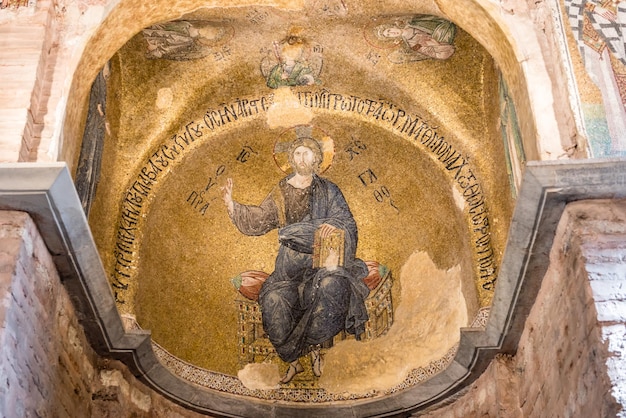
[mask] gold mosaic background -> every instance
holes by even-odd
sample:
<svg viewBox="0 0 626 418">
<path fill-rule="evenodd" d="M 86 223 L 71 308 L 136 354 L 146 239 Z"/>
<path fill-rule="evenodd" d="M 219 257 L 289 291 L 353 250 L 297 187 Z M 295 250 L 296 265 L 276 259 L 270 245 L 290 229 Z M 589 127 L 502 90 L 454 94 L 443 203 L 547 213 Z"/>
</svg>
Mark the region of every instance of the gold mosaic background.
<svg viewBox="0 0 626 418">
<path fill-rule="evenodd" d="M 157 153 L 191 122 L 201 120 L 206 111 L 244 99 L 270 98 L 275 105 L 268 111 L 229 124 L 197 138 L 164 167 L 143 199 L 129 264 L 128 289 L 119 290 L 119 312 L 136 317 L 140 327 L 151 330 L 154 341 L 174 355 L 196 366 L 235 376 L 240 368 L 237 356 L 237 315 L 234 299 L 238 296 L 229 279 L 245 270 L 258 269 L 270 273 L 278 246 L 276 232 L 260 237 L 243 237 L 229 221 L 218 190 L 228 176 L 235 181 L 234 198 L 243 203 L 259 203 L 283 175 L 273 159 L 274 145 L 281 134 L 299 124 L 309 124 L 327 133 L 334 141 L 335 159 L 324 175 L 339 185 L 347 199 L 359 227 L 358 257 L 386 264 L 394 274 L 393 309 L 411 303 L 434 337 L 421 339 L 426 346 L 415 350 L 416 368 L 443 356 L 458 342 L 459 327 L 468 326 L 481 308 L 489 305 L 493 293 L 480 288 L 473 225 L 459 192 L 455 170 L 449 170 L 420 144 L 379 121 L 351 112 L 302 108 L 298 103 L 298 93 L 323 91 L 391 103 L 425 120 L 456 149 L 478 179 L 489 213 L 489 232 L 496 265 L 501 261 L 512 206 L 498 119 L 497 69 L 486 51 L 466 33 L 459 29 L 455 40 L 456 52 L 448 59 L 396 64 L 387 59 L 388 51 L 369 44 L 364 32 L 378 16 L 333 14 L 315 17 L 269 8 L 203 9 L 186 18 L 217 20 L 232 29 L 232 39 L 214 46 L 205 58 L 186 61 L 146 58 L 146 44 L 142 33 L 137 34 L 110 61 L 107 109 L 108 133 L 105 143 L 100 183 L 89 219 L 107 271 L 115 277 L 121 219 L 127 191 Z M 260 66 L 274 42 L 295 31 L 313 47 L 323 62 L 318 85 L 276 89 L 267 88 Z M 463 304 L 443 304 L 453 286 L 451 279 L 458 280 Z M 378 181 L 364 185 L 359 176 L 368 170 L 375 172 Z M 193 193 L 205 190 L 202 205 L 189 200 Z M 342 378 L 363 380 L 363 375 L 349 372 Z M 388 190 L 378 202 L 375 191 Z M 385 352 L 383 336 L 376 352 Z M 389 362 L 392 373 L 400 364 Z"/>
</svg>

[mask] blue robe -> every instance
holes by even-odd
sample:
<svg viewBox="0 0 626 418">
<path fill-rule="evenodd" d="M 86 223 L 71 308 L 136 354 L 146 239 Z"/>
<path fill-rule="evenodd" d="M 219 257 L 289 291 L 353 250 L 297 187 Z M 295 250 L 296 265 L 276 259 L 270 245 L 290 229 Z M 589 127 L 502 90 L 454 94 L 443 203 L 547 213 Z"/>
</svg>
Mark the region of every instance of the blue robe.
<svg viewBox="0 0 626 418">
<path fill-rule="evenodd" d="M 299 221 L 289 222 L 286 217 L 285 198 L 285 189 L 292 186 L 287 184 L 288 177 L 282 180 L 260 206 L 251 206 L 235 203 L 233 221 L 242 233 L 249 235 L 261 235 L 277 227 L 280 245 L 274 271 L 263 284 L 259 296 L 264 330 L 283 361 L 292 362 L 308 352 L 311 347 L 325 342 L 344 330 L 359 337 L 363 332 L 368 317 L 364 302 L 370 291 L 363 281 L 368 272 L 367 267 L 362 260 L 355 258 L 358 236 L 356 224 L 344 196 L 335 184 L 323 178 L 314 175 L 309 194 L 308 208 Z M 325 268 L 313 268 L 313 247 L 315 230 L 324 222 L 345 231 L 344 265 L 331 271 Z"/>
</svg>

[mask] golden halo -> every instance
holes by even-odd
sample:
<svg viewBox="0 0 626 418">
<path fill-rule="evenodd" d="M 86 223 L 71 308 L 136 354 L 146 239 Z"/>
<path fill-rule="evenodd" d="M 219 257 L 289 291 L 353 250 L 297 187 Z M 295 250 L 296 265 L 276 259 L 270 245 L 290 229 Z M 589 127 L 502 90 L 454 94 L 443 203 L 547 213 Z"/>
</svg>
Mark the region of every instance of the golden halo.
<svg viewBox="0 0 626 418">
<path fill-rule="evenodd" d="M 328 134 L 321 129 L 310 125 L 297 125 L 283 131 L 275 142 L 273 155 L 276 163 L 280 170 L 288 174 L 293 172 L 288 160 L 288 154 L 290 146 L 296 139 L 303 137 L 311 138 L 317 141 L 322 151 L 323 158 L 320 167 L 319 174 L 323 173 L 331 166 L 334 155 L 334 141 Z"/>
</svg>

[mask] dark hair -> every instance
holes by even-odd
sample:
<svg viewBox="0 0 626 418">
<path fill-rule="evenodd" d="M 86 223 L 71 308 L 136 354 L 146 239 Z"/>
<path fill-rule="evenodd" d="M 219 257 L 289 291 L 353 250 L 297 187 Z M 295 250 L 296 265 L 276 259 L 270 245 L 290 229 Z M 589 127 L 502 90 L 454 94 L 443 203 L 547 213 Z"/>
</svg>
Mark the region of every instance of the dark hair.
<svg viewBox="0 0 626 418">
<path fill-rule="evenodd" d="M 318 173 L 321 164 L 323 160 L 323 155 L 321 147 L 318 141 L 312 138 L 308 137 L 300 137 L 295 140 L 289 147 L 288 158 L 289 162 L 292 167 L 294 166 L 293 155 L 294 152 L 298 147 L 303 146 L 308 148 L 312 150 L 315 158 L 314 165 L 313 165 L 315 173 Z"/>
</svg>

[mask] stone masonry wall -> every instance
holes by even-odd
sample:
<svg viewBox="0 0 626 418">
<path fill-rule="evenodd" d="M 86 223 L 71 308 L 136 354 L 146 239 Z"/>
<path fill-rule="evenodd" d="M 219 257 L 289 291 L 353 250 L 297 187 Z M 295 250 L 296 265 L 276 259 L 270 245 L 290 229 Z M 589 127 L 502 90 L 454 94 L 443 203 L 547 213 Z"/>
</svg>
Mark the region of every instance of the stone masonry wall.
<svg viewBox="0 0 626 418">
<path fill-rule="evenodd" d="M 529 417 L 573 417 L 606 418 L 626 415 L 626 201 L 580 201 L 567 206 L 558 228 L 550 257 L 551 263 L 542 283 L 538 296 L 528 318 L 515 357 L 498 356 L 462 397 L 452 404 L 415 416 L 442 417 Z"/>
<path fill-rule="evenodd" d="M 60 281 L 51 258 L 33 222 L 27 214 L 19 212 L 0 211 L 0 417 L 84 418 L 113 417 L 158 417 L 191 418 L 201 416 L 167 400 L 136 380 L 121 362 L 99 358 L 88 344 L 68 295 Z"/>
<path fill-rule="evenodd" d="M 601 334 L 602 330 L 598 323 L 598 314 L 589 282 L 589 275 L 582 247 L 591 237 L 582 232 L 595 215 L 599 221 L 592 227 L 595 237 L 606 237 L 612 233 L 607 219 L 612 216 L 609 209 L 611 202 L 597 202 L 589 201 L 573 203 L 567 206 L 559 226 L 551 254 L 551 264 L 542 284 L 540 292 L 526 324 L 516 357 L 516 367 L 519 372 L 520 404 L 524 416 L 603 417 L 615 417 L 619 406 L 610 394 L 612 384 L 607 374 L 606 362 L 609 355 Z"/>
<path fill-rule="evenodd" d="M 581 243 L 581 251 L 584 258 L 594 301 L 598 314 L 597 319 L 604 349 L 608 350 L 608 355 L 604 360 L 608 370 L 608 376 L 611 382 L 611 394 L 623 408 L 620 416 L 626 416 L 626 201 L 616 202 L 611 201 L 592 204 L 576 204 L 580 226 L 578 231 Z M 598 234 L 598 230 L 603 230 L 604 234 Z"/>
<path fill-rule="evenodd" d="M 66 106 L 74 75 L 74 71 L 81 57 L 84 46 L 94 30 L 100 25 L 106 13 L 106 5 L 114 2 L 107 0 L 72 1 L 60 0 L 36 0 L 29 6 L 0 8 L 0 108 L 0 162 L 34 161 L 45 162 L 59 160 L 59 150 L 63 146 L 62 129 Z"/>
</svg>

